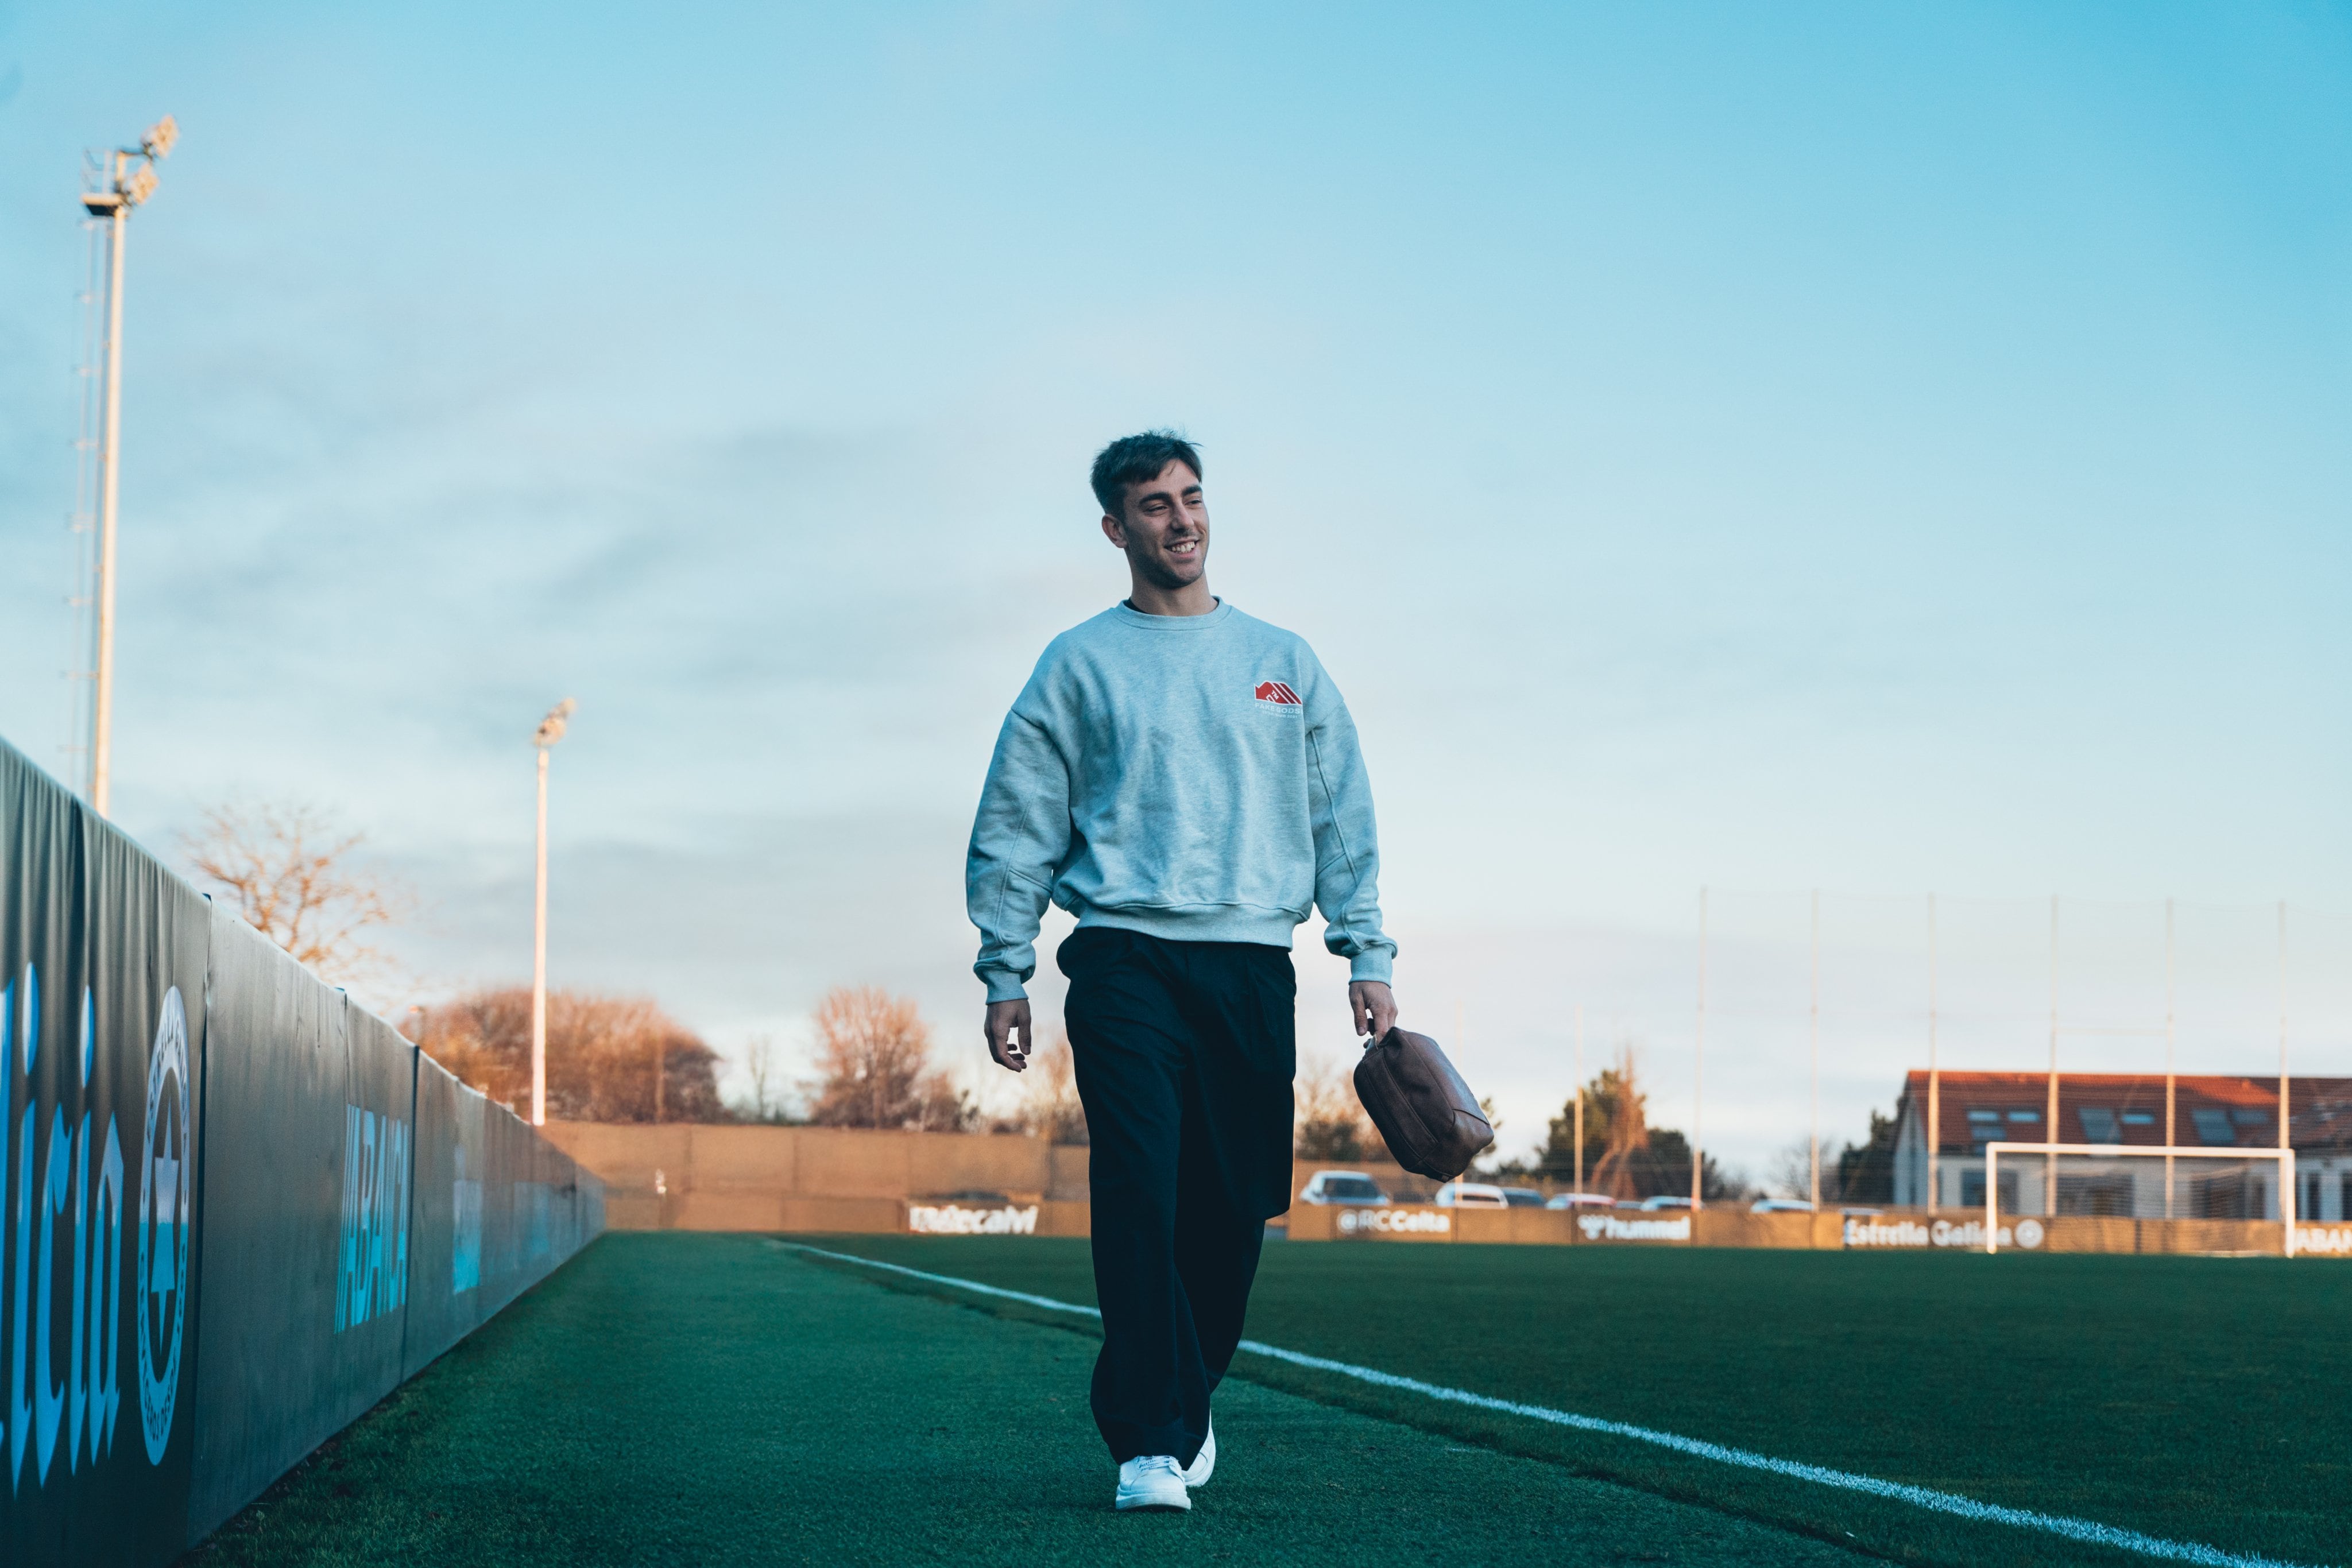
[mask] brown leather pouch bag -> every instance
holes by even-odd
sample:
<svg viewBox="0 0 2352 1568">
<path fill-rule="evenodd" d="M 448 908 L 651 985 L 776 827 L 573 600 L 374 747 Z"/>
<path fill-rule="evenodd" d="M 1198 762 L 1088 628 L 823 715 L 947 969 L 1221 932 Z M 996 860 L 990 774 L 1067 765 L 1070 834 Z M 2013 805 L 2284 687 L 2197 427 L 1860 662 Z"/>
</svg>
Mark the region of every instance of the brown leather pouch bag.
<svg viewBox="0 0 2352 1568">
<path fill-rule="evenodd" d="M 1410 1172 L 1435 1180 L 1450 1181 L 1463 1175 L 1475 1156 L 1493 1143 L 1493 1131 L 1472 1092 L 1433 1039 L 1394 1027 L 1381 1040 L 1367 1048 L 1352 1076 L 1358 1095 L 1398 1164 Z"/>
</svg>

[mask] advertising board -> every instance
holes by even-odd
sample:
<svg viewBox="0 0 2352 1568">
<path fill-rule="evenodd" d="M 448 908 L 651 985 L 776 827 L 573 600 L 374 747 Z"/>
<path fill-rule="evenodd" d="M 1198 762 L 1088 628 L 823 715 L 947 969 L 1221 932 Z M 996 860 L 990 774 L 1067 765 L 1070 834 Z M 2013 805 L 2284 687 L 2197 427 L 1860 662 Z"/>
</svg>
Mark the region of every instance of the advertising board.
<svg viewBox="0 0 2352 1568">
<path fill-rule="evenodd" d="M 1963 1221 L 1847 1216 L 1842 1224 L 1843 1245 L 1849 1249 L 1953 1248 L 1982 1251 L 1985 1246 L 1985 1228 L 1980 1218 Z M 2040 1249 L 2046 1238 L 2045 1226 L 2038 1219 L 2025 1218 L 1999 1228 L 1995 1239 L 1999 1248 Z"/>
<path fill-rule="evenodd" d="M 907 1207 L 907 1231 L 916 1234 L 940 1235 L 1024 1236 L 1036 1234 L 1039 1205 L 970 1205 L 944 1201 L 933 1203 L 910 1202 Z"/>
<path fill-rule="evenodd" d="M 415 1046 L 163 866 L 5 744 L 0 742 L 0 1384 L 1 1564 L 167 1564 L 490 1311 L 541 1278 L 603 1228 L 602 1186 L 519 1122 L 438 1071 L 420 1117 Z M 484 1260 L 483 1197 L 490 1197 L 497 1239 Z M 469 1269 L 497 1285 L 463 1301 Z M 433 1236 L 420 1272 L 420 1215 Z M 411 1324 L 420 1298 L 437 1310 Z"/>
<path fill-rule="evenodd" d="M 1422 1206 L 1364 1207 L 1336 1207 L 1332 1228 L 1338 1237 L 1344 1239 L 1445 1240 L 1454 1239 L 1454 1213 L 1446 1208 Z"/>
<path fill-rule="evenodd" d="M 2295 1228 L 2295 1249 L 2297 1257 L 2316 1258 L 2352 1258 L 2352 1224 L 2326 1224 L 2299 1225 Z"/>
<path fill-rule="evenodd" d="M 1690 1242 L 1693 1233 L 1693 1216 L 1688 1213 L 1669 1217 L 1637 1210 L 1622 1214 L 1605 1211 L 1576 1215 L 1577 1237 L 1581 1242 L 1632 1243 Z"/>
<path fill-rule="evenodd" d="M 203 1238 L 195 1199 L 202 1141 L 208 923 L 205 904 L 10 748 L 0 745 L 0 1263 L 1 1457 L 9 1477 L 0 1499 L 0 1563 L 149 1563 L 171 1561 L 185 1539 L 199 1315 L 196 1260 Z"/>
</svg>

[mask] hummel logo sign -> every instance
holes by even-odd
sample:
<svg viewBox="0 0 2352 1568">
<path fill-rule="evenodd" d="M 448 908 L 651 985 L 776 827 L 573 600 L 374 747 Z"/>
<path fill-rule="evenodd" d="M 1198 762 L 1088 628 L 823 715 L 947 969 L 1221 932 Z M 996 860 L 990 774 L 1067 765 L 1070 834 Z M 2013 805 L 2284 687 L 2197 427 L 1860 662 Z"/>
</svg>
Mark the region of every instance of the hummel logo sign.
<svg viewBox="0 0 2352 1568">
<path fill-rule="evenodd" d="M 1301 706 L 1301 700 L 1293 689 L 1286 684 L 1273 681 L 1261 682 L 1255 688 L 1255 695 L 1257 701 L 1282 706 Z"/>
</svg>

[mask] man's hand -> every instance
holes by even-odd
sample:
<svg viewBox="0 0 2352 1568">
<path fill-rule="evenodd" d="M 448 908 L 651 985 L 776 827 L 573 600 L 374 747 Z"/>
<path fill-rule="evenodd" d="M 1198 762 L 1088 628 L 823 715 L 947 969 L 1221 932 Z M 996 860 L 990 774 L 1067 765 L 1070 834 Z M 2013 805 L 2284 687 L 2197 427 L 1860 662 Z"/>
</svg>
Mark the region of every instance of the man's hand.
<svg viewBox="0 0 2352 1568">
<path fill-rule="evenodd" d="M 1385 1037 L 1396 1021 L 1397 1009 L 1390 985 L 1375 981 L 1352 981 L 1349 987 L 1349 998 L 1356 1033 L 1376 1042 Z"/>
<path fill-rule="evenodd" d="M 991 1056 L 1000 1065 L 1017 1073 L 1026 1069 L 1032 1045 L 1032 1021 L 1030 1002 L 1025 997 L 988 1003 L 986 1008 L 984 1031 Z"/>
</svg>

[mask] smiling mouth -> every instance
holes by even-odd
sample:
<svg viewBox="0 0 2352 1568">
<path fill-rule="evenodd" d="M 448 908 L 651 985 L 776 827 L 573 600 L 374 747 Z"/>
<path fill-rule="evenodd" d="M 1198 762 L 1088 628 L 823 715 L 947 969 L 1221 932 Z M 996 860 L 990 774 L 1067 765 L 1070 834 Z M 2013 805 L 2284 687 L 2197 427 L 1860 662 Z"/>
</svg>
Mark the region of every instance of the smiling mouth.
<svg viewBox="0 0 2352 1568">
<path fill-rule="evenodd" d="M 1196 538 L 1190 538 L 1170 543 L 1166 548 L 1168 553 L 1174 556 L 1186 557 L 1197 554 L 1200 541 Z"/>
</svg>

